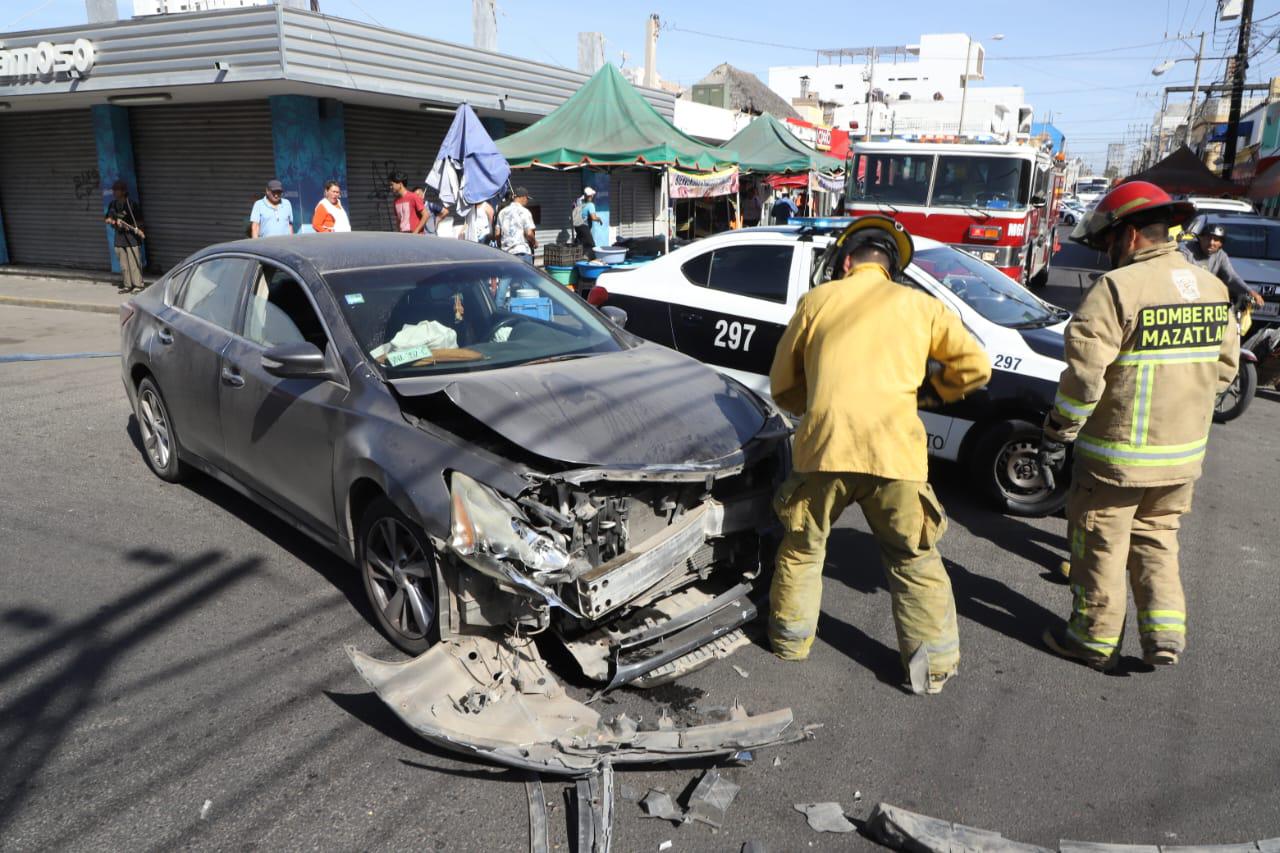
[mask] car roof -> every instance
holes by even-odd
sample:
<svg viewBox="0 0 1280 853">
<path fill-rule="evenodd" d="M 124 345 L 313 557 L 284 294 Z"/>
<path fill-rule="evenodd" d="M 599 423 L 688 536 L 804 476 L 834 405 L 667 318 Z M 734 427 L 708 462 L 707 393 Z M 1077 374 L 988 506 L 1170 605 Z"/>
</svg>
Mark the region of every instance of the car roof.
<svg viewBox="0 0 1280 853">
<path fill-rule="evenodd" d="M 721 233 L 704 239 L 711 239 L 738 234 L 774 234 L 795 237 L 801 232 L 803 226 L 787 224 L 751 227 Z M 912 240 L 916 251 L 947 245 L 941 242 L 927 237 L 912 235 Z M 839 231 L 818 231 L 817 236 L 834 236 Z M 690 245 L 697 245 L 696 242 Z"/>
<path fill-rule="evenodd" d="M 387 266 L 462 262 L 506 259 L 516 262 L 508 253 L 469 241 L 403 233 L 379 232 L 351 232 L 332 234 L 310 233 L 240 240 L 212 245 L 193 255 L 191 260 L 198 260 L 209 255 L 228 252 L 246 251 L 294 268 L 308 264 L 321 274 L 334 271 Z"/>
<path fill-rule="evenodd" d="M 1206 210 L 1196 216 L 1204 216 L 1207 222 L 1214 223 L 1220 222 L 1224 224 L 1233 222 L 1237 223 L 1248 222 L 1280 226 L 1276 220 L 1253 213 L 1242 211 L 1214 210 Z"/>
</svg>

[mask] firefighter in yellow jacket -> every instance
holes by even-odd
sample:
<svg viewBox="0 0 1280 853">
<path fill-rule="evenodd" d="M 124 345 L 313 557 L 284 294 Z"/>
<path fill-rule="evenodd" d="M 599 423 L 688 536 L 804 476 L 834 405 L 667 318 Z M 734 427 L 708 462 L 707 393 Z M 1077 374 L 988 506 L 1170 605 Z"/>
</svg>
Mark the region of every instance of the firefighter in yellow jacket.
<svg viewBox="0 0 1280 853">
<path fill-rule="evenodd" d="M 951 402 L 984 385 L 992 375 L 989 357 L 957 317 L 936 299 L 892 280 L 912 259 L 911 237 L 892 218 L 864 215 L 847 227 L 830 250 L 838 280 L 822 284 L 803 297 L 779 344 L 770 373 L 772 397 L 781 408 L 802 417 L 794 441 L 794 472 L 782 486 L 774 504 L 785 529 L 770 593 L 769 638 L 776 656 L 794 661 L 807 657 L 815 635 L 821 603 L 821 581 L 829 530 L 849 503 L 859 503 L 878 542 L 888 575 L 899 646 L 911 691 L 937 694 L 957 669 L 960 648 L 951 585 L 935 545 L 946 528 L 945 515 L 927 480 L 926 434 L 917 412 L 917 394 L 932 358 L 943 365 L 931 378 L 939 398 Z"/>
<path fill-rule="evenodd" d="M 1071 237 L 1108 254 L 1113 268 L 1090 288 L 1066 332 L 1066 367 L 1060 379 L 1054 408 L 1048 415 L 1039 459 L 1050 472 L 1062 468 L 1067 444 L 1074 443 L 1073 480 L 1067 504 L 1073 608 L 1066 626 L 1045 631 L 1044 642 L 1054 652 L 1106 671 L 1118 663 L 1127 607 L 1126 575 L 1134 594 L 1143 659 L 1150 665 L 1176 664 L 1185 648 L 1186 607 L 1177 564 L 1179 518 L 1191 508 L 1194 481 L 1200 476 L 1216 394 L 1234 378 L 1239 360 L 1239 333 L 1232 319 L 1227 288 L 1215 275 L 1188 263 L 1168 236 L 1168 227 L 1184 223 L 1194 209 L 1147 182 L 1129 182 L 1114 188 L 1077 227 Z"/>
</svg>

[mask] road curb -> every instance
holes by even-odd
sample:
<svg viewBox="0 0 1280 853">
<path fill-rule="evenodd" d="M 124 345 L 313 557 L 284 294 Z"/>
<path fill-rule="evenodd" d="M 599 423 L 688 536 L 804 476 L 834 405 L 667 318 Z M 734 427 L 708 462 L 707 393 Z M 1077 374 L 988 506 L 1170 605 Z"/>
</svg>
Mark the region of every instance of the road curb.
<svg viewBox="0 0 1280 853">
<path fill-rule="evenodd" d="M 61 300 L 0 295 L 0 305 L 5 305 L 95 313 L 108 314 L 119 314 L 119 305 L 106 305 L 95 303 L 74 302 Z"/>
</svg>

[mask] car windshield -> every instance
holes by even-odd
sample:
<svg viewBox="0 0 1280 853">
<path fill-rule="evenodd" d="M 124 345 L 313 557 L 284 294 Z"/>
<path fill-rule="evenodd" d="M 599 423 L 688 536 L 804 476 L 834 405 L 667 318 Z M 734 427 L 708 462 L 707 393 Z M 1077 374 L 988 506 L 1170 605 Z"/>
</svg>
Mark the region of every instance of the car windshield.
<svg viewBox="0 0 1280 853">
<path fill-rule="evenodd" d="M 884 203 L 917 204 L 926 204 L 933 163 L 933 154 L 906 154 L 872 153 L 858 155 L 857 163 L 850 173 L 847 197 L 852 200 L 867 200 Z"/>
<path fill-rule="evenodd" d="M 1009 157 L 943 155 L 938 158 L 937 175 L 932 201 L 933 205 L 947 207 L 969 207 L 981 209 L 1026 209 L 1030 187 L 1031 161 Z"/>
<path fill-rule="evenodd" d="M 1240 258 L 1270 260 L 1280 260 L 1280 225 L 1261 223 L 1241 224 L 1237 222 L 1230 222 L 1225 224 L 1227 232 L 1223 247 L 1231 258 Z"/>
<path fill-rule="evenodd" d="M 1069 312 L 1044 302 L 995 268 L 963 252 L 946 246 L 921 250 L 914 255 L 913 265 L 927 273 L 985 318 L 1000 325 L 1015 328 L 1031 328 L 1051 325 L 1067 318 Z"/>
<path fill-rule="evenodd" d="M 624 349 L 622 341 L 596 313 L 554 281 L 529 265 L 513 260 L 383 267 L 329 273 L 326 278 L 361 349 L 390 377 L 484 370 L 542 361 L 574 358 Z"/>
</svg>

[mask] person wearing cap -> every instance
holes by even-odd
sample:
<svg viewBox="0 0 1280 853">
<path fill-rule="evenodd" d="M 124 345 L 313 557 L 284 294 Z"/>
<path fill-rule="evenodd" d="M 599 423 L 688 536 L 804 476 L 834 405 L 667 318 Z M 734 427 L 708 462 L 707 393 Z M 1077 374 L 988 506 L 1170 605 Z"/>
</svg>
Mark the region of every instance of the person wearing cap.
<svg viewBox="0 0 1280 853">
<path fill-rule="evenodd" d="M 513 192 L 513 199 L 498 215 L 498 224 L 500 244 L 501 249 L 520 258 L 527 263 L 533 265 L 533 253 L 537 245 L 535 226 L 532 215 L 526 206 L 531 199 L 528 190 L 523 187 L 516 187 Z"/>
<path fill-rule="evenodd" d="M 1257 306 L 1261 306 L 1264 301 L 1260 294 L 1248 285 L 1235 270 L 1227 253 L 1222 247 L 1228 232 L 1222 224 L 1206 225 L 1201 232 L 1195 235 L 1195 239 L 1181 241 L 1178 246 L 1185 258 L 1190 262 L 1205 269 L 1219 278 L 1227 287 L 1233 303 L 1242 298 L 1247 298 Z"/>
<path fill-rule="evenodd" d="M 113 245 L 120 269 L 122 280 L 117 290 L 121 293 L 140 292 L 143 288 L 141 265 L 141 246 L 144 233 L 141 207 L 129 199 L 127 184 L 122 180 L 117 180 L 112 185 L 113 198 L 104 212 L 104 221 L 114 229 Z"/>
<path fill-rule="evenodd" d="M 1224 282 L 1206 270 L 1188 262 L 1168 235 L 1170 227 L 1184 223 L 1195 210 L 1189 202 L 1176 201 L 1154 184 L 1133 180 L 1115 187 L 1077 224 L 1071 238 L 1108 256 L 1112 269 L 1093 283 L 1065 332 L 1065 367 L 1045 427 L 1038 459 L 1048 481 L 1065 465 L 1068 445 L 1074 445 L 1072 479 L 1066 507 L 1073 603 L 1067 623 L 1047 628 L 1042 640 L 1052 652 L 1102 671 L 1112 670 L 1119 662 L 1130 585 L 1145 664 L 1176 665 L 1186 648 L 1187 610 L 1179 574 L 1177 533 L 1181 517 L 1191 508 L 1194 483 L 1201 473 L 1216 395 L 1234 379 L 1239 359 L 1239 335 Z"/>
<path fill-rule="evenodd" d="M 582 195 L 577 199 L 571 214 L 571 222 L 578 240 L 588 258 L 595 247 L 595 243 L 592 231 L 592 223 L 601 223 L 602 221 L 597 212 L 594 202 L 596 191 L 593 187 L 588 186 L 583 189 Z"/>
<path fill-rule="evenodd" d="M 768 633 L 774 654 L 788 661 L 807 658 L 818 624 L 826 543 L 831 528 L 847 506 L 858 503 L 877 541 L 888 578 L 899 648 L 910 691 L 935 695 L 956 672 L 960 657 L 955 605 L 949 579 L 936 546 L 946 527 L 944 511 L 927 480 L 926 434 L 916 406 L 924 395 L 955 402 L 988 382 L 992 365 L 984 349 L 943 302 L 894 280 L 912 259 L 913 241 L 899 223 L 882 215 L 856 218 L 828 250 L 837 277 L 803 296 L 777 347 L 770 373 L 771 394 L 779 407 L 801 418 L 794 440 L 792 472 L 773 501 L 784 530 L 771 588 Z"/>
<path fill-rule="evenodd" d="M 254 238 L 293 234 L 293 214 L 290 200 L 283 198 L 283 186 L 279 180 L 273 179 L 267 182 L 264 197 L 256 201 L 251 212 L 250 236 Z"/>
</svg>

